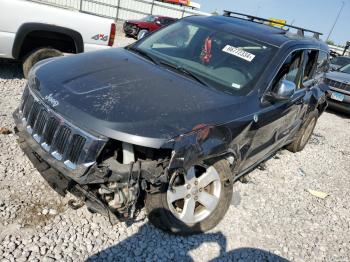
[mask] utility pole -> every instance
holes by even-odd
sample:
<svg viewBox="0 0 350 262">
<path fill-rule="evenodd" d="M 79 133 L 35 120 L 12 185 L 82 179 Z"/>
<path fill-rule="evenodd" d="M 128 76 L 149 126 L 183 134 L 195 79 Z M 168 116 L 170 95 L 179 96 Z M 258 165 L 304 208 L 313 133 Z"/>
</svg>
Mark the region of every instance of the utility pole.
<svg viewBox="0 0 350 262">
<path fill-rule="evenodd" d="M 330 31 L 326 40 L 326 41 L 329 40 L 330 37 L 339 18 L 345 4 L 344 0 L 343 2 L 342 0 L 342 4 L 340 9 L 337 15 L 333 25 Z"/>
<path fill-rule="evenodd" d="M 256 10 L 255 16 L 258 16 L 259 11 L 261 7 L 259 3 Z"/>
</svg>

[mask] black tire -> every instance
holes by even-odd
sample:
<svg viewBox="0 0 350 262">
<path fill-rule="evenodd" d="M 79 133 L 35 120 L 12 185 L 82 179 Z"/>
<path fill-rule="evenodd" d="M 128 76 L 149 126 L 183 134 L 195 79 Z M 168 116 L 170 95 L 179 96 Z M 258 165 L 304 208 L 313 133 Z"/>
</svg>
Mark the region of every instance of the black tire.
<svg viewBox="0 0 350 262">
<path fill-rule="evenodd" d="M 29 74 L 30 69 L 38 62 L 44 59 L 50 58 L 53 57 L 61 56 L 64 54 L 58 50 L 51 48 L 41 48 L 33 51 L 26 56 L 23 63 L 23 73 L 25 78 L 27 78 Z"/>
<path fill-rule="evenodd" d="M 319 113 L 317 109 L 310 113 L 307 119 L 297 133 L 293 142 L 286 146 L 286 149 L 292 152 L 299 152 L 303 150 L 308 142 L 312 134 L 317 122 L 319 115 Z"/>
<path fill-rule="evenodd" d="M 139 40 L 146 36 L 148 34 L 148 30 L 144 29 L 140 29 L 137 35 L 137 40 Z"/>
<path fill-rule="evenodd" d="M 167 232 L 178 235 L 191 235 L 205 232 L 215 227 L 222 219 L 226 213 L 230 205 L 232 198 L 233 188 L 232 183 L 227 182 L 227 178 L 231 176 L 232 173 L 228 163 L 225 159 L 217 162 L 213 165 L 220 177 L 221 185 L 221 191 L 218 204 L 209 216 L 195 224 L 187 224 L 175 217 L 175 215 L 169 210 L 167 199 L 167 189 L 168 185 L 165 185 L 159 193 L 147 194 L 145 204 L 149 220 L 153 225 Z"/>
</svg>

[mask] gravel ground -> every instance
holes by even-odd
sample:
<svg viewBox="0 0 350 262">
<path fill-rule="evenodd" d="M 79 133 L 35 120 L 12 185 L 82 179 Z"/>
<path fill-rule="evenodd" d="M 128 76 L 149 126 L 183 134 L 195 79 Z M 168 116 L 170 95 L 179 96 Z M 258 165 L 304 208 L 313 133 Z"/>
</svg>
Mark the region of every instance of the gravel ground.
<svg viewBox="0 0 350 262">
<path fill-rule="evenodd" d="M 302 153 L 293 154 L 283 149 L 258 169 L 250 173 L 244 181 L 235 183 L 233 200 L 227 215 L 217 227 L 208 233 L 189 237 L 178 237 L 169 235 L 151 226 L 142 210 L 136 220 L 111 226 L 106 218 L 96 214 L 90 214 L 84 207 L 77 210 L 70 210 L 66 205 L 71 196 L 62 199 L 49 187 L 19 148 L 14 134 L 0 135 L 0 261 L 95 261 L 99 260 L 114 261 L 154 261 L 158 260 L 193 261 L 223 260 L 232 261 L 281 261 L 285 260 L 300 261 L 350 261 L 350 138 L 350 118 L 333 112 L 326 112 L 320 119 L 310 142 Z M 0 127 L 6 127 L 13 131 L 14 125 L 11 114 L 19 103 L 25 81 L 22 76 L 19 64 L 10 61 L 0 60 Z M 310 194 L 307 189 L 322 191 L 330 194 L 324 200 Z M 121 39 L 118 43 L 123 44 L 132 39 Z"/>
</svg>

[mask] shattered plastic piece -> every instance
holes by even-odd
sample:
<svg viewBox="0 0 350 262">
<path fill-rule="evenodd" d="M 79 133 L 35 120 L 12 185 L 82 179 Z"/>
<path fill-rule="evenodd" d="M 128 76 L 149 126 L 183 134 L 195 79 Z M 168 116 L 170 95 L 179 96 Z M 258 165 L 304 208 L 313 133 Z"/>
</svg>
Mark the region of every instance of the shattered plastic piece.
<svg viewBox="0 0 350 262">
<path fill-rule="evenodd" d="M 303 177 L 307 175 L 306 174 L 305 171 L 301 168 L 299 168 L 297 172 L 298 172 L 298 175 Z"/>
<path fill-rule="evenodd" d="M 13 132 L 8 129 L 9 128 L 4 127 L 0 127 L 0 134 L 7 135 L 12 133 Z"/>
<path fill-rule="evenodd" d="M 239 206 L 241 202 L 241 198 L 240 191 L 234 191 L 232 197 L 231 201 L 231 205 L 236 206 L 234 207 L 238 207 Z"/>
<path fill-rule="evenodd" d="M 239 179 L 239 180 L 242 184 L 246 184 L 251 183 L 250 179 L 249 179 L 248 175 L 243 175 L 245 176 L 241 176 Z"/>
<path fill-rule="evenodd" d="M 324 199 L 330 194 L 322 192 L 321 191 L 317 191 L 309 189 L 306 190 L 312 195 L 319 198 Z"/>
<path fill-rule="evenodd" d="M 265 171 L 267 168 L 267 166 L 265 162 L 263 162 L 259 164 L 257 168 L 262 171 Z"/>
</svg>

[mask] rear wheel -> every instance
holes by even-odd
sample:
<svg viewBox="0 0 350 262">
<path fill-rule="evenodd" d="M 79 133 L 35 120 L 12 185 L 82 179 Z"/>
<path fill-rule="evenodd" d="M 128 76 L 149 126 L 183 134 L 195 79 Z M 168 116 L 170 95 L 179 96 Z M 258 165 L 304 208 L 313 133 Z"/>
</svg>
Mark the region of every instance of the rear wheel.
<svg viewBox="0 0 350 262">
<path fill-rule="evenodd" d="M 292 152 L 298 152 L 303 150 L 308 142 L 313 132 L 317 122 L 319 114 L 317 108 L 315 111 L 311 112 L 301 128 L 298 132 L 293 142 L 285 147 L 287 148 L 287 149 Z"/>
<path fill-rule="evenodd" d="M 53 57 L 61 56 L 64 54 L 63 53 L 56 49 L 50 48 L 41 48 L 36 50 L 35 50 L 27 55 L 28 56 L 24 59 L 23 66 L 23 73 L 25 78 L 27 78 L 30 70 L 36 63 L 44 59 L 50 58 Z"/>
<path fill-rule="evenodd" d="M 137 38 L 138 40 L 143 38 L 144 37 L 148 34 L 148 30 L 144 29 L 141 29 L 138 33 Z"/>
<path fill-rule="evenodd" d="M 233 187 L 226 179 L 231 175 L 231 171 L 226 160 L 222 160 L 209 167 L 195 166 L 191 167 L 186 173 L 175 172 L 171 176 L 168 186 L 156 194 L 148 194 L 146 198 L 146 207 L 150 222 L 156 226 L 164 230 L 175 234 L 188 235 L 205 232 L 216 226 L 221 220 L 227 211 L 231 202 Z"/>
</svg>

